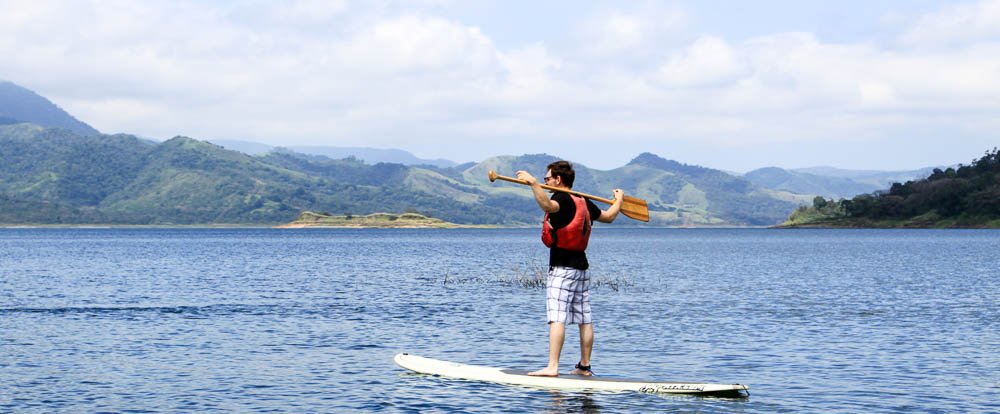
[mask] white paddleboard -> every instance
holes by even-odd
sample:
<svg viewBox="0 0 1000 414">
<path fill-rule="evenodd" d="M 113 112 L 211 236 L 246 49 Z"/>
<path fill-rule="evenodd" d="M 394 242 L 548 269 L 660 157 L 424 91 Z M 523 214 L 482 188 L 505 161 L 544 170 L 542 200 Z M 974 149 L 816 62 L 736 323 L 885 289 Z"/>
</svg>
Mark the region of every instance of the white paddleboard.
<svg viewBox="0 0 1000 414">
<path fill-rule="evenodd" d="M 523 371 L 464 364 L 422 357 L 401 352 L 394 357 L 394 362 L 401 367 L 418 373 L 434 375 L 451 378 L 555 389 L 582 390 L 631 391 L 646 393 L 685 394 L 712 396 L 745 397 L 749 395 L 749 387 L 741 384 L 717 384 L 690 382 L 667 382 L 623 379 L 595 376 L 587 376 L 563 374 L 557 377 L 540 377 L 527 375 L 527 371 Z"/>
</svg>

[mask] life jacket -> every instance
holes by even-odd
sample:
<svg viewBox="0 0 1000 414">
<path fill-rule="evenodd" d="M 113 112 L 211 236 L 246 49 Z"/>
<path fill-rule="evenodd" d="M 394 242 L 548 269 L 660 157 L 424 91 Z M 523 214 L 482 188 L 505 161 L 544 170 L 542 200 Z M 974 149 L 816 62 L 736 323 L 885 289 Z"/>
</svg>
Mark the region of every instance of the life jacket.
<svg viewBox="0 0 1000 414">
<path fill-rule="evenodd" d="M 543 243 L 548 247 L 556 247 L 560 249 L 572 251 L 584 251 L 587 247 L 591 231 L 592 220 L 585 199 L 581 197 L 570 195 L 576 207 L 575 213 L 573 219 L 564 227 L 557 229 L 553 229 L 549 221 L 549 215 L 547 212 L 543 220 L 542 239 Z"/>
</svg>

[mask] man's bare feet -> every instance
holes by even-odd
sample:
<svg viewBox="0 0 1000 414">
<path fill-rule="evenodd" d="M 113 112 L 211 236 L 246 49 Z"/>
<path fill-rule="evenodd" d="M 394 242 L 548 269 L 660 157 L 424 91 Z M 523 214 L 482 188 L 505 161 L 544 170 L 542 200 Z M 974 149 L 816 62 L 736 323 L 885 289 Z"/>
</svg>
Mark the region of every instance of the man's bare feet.
<svg viewBox="0 0 1000 414">
<path fill-rule="evenodd" d="M 544 369 L 528 373 L 527 375 L 532 376 L 539 376 L 556 377 L 559 375 L 558 368 L 545 367 Z"/>
</svg>

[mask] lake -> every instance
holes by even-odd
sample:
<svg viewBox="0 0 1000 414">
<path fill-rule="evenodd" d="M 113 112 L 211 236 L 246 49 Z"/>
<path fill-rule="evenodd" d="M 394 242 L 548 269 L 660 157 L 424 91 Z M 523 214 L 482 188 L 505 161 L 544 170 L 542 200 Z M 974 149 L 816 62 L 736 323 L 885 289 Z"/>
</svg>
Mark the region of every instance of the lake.
<svg viewBox="0 0 1000 414">
<path fill-rule="evenodd" d="M 465 363 L 525 369 L 542 368 L 547 356 L 544 292 L 533 280 L 546 269 L 547 255 L 535 229 L 90 229 L 80 228 L 0 229 L 0 412 L 595 412 L 695 411 L 700 412 L 1000 412 L 1000 230 L 854 230 L 678 229 L 597 227 L 588 252 L 596 285 L 592 293 L 596 338 L 593 367 L 596 374 L 622 377 L 749 384 L 752 394 L 746 399 L 589 392 L 562 392 L 447 379 L 406 373 L 391 362 L 398 351 Z M 564 372 L 578 360 L 579 348 L 576 327 L 569 327 L 562 359 Z"/>
</svg>

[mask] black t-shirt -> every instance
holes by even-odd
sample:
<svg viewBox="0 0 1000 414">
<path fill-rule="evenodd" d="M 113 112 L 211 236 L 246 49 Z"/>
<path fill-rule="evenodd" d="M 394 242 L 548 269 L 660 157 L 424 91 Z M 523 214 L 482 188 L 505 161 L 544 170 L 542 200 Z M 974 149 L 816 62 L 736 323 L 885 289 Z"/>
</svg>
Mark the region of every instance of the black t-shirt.
<svg viewBox="0 0 1000 414">
<path fill-rule="evenodd" d="M 549 222 L 555 230 L 564 227 L 570 223 L 575 215 L 576 211 L 576 205 L 568 193 L 561 192 L 557 192 L 550 198 L 560 204 L 560 208 L 558 212 L 549 214 Z M 550 257 L 549 266 L 555 266 L 568 267 L 583 270 L 589 269 L 589 265 L 585 252 L 570 251 L 553 247 L 550 250 Z M 586 204 L 591 216 L 591 220 L 593 221 L 600 217 L 601 209 L 595 205 L 592 201 L 586 199 Z"/>
</svg>

